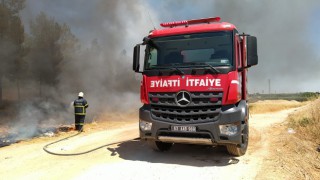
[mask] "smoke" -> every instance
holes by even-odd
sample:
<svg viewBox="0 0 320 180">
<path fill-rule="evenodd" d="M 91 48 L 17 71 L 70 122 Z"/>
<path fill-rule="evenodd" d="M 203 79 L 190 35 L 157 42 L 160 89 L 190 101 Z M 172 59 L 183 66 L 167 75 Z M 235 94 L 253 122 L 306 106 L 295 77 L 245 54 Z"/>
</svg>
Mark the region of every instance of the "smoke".
<svg viewBox="0 0 320 180">
<path fill-rule="evenodd" d="M 64 69 L 60 76 L 60 92 L 69 92 L 68 97 L 74 97 L 78 91 L 84 91 L 89 102 L 90 106 L 89 112 L 100 113 L 107 111 L 115 111 L 127 112 L 133 108 L 138 109 L 140 102 L 138 94 L 140 83 L 132 69 L 132 51 L 135 44 L 141 42 L 146 33 L 152 28 L 148 18 L 144 13 L 146 6 L 133 1 L 106 1 L 101 0 L 93 2 L 95 4 L 90 15 L 90 22 L 82 22 L 81 26 L 87 26 L 93 39 L 76 56 L 65 64 Z M 123 104 L 132 104 L 126 106 Z"/>
<path fill-rule="evenodd" d="M 87 1 L 55 1 L 45 0 L 40 2 L 37 0 L 28 0 L 25 8 L 21 14 L 25 27 L 26 33 L 30 33 L 30 21 L 34 22 L 35 18 L 43 11 L 51 21 L 51 17 L 60 24 L 66 23 L 71 28 L 71 32 L 75 34 L 79 41 L 74 40 L 71 44 L 62 47 L 61 51 L 63 59 L 55 69 L 59 70 L 56 83 L 42 83 L 37 79 L 26 80 L 22 85 L 24 90 L 32 92 L 22 94 L 23 98 L 28 100 L 19 107 L 19 112 L 10 125 L 12 132 L 17 132 L 21 138 L 28 138 L 33 136 L 38 133 L 40 126 L 47 125 L 72 124 L 74 116 L 72 110 L 69 105 L 77 98 L 78 92 L 83 91 L 87 100 L 89 105 L 86 121 L 89 122 L 96 118 L 101 114 L 112 113 L 127 113 L 136 112 L 140 105 L 139 94 L 140 80 L 132 70 L 132 51 L 135 44 L 142 42 L 142 38 L 147 35 L 148 31 L 153 28 L 149 18 L 145 11 L 148 5 L 142 3 L 142 1 L 105 1 L 101 0 Z M 49 65 L 45 52 L 35 52 L 27 54 L 26 60 L 32 62 L 35 58 L 39 58 L 39 63 L 29 65 L 29 68 L 37 68 L 44 71 L 40 68 Z M 34 98 L 40 95 L 40 98 Z M 153 20 L 158 21 L 154 17 Z M 44 58 L 36 57 L 40 56 Z"/>
<path fill-rule="evenodd" d="M 17 117 L 13 119 L 10 125 L 9 134 L 15 134 L 15 139 L 18 140 L 22 139 L 31 138 L 37 135 L 44 133 L 46 128 L 47 129 L 51 128 L 60 124 L 60 125 L 68 123 L 72 123 L 72 116 L 68 116 L 68 110 L 67 106 L 63 112 L 61 110 L 63 106 L 62 104 L 32 100 L 34 101 L 24 102 L 20 105 L 20 110 L 17 115 Z M 71 115 L 72 111 L 69 111 Z"/>
<path fill-rule="evenodd" d="M 12 71 L 13 67 L 13 63 L 9 63 L 15 60 L 15 55 L 17 47 L 9 40 L 3 40 L 3 38 L 0 42 L 0 59 L 1 57 L 0 66 L 0 79 L 2 74 Z"/>
<path fill-rule="evenodd" d="M 257 1 L 250 0 L 242 1 L 231 0 L 227 1 L 216 1 L 215 6 L 215 13 L 221 16 L 223 21 L 228 21 L 235 24 L 241 32 L 245 32 L 257 36 L 258 42 L 259 66 L 249 69 L 249 79 L 251 92 L 260 92 L 267 89 L 268 85 L 268 78 L 271 82 L 271 91 L 286 92 L 306 91 L 308 90 L 319 91 L 320 87 L 314 85 L 320 75 L 318 68 L 320 64 L 319 55 L 314 50 L 312 40 L 314 38 L 310 33 L 310 29 L 313 28 L 312 16 L 320 4 L 319 1 L 310 1 L 306 2 L 297 0 L 291 1 L 277 1 L 273 0 Z"/>
<path fill-rule="evenodd" d="M 60 23 L 66 23 L 79 40 L 73 52 L 63 48 L 63 57 L 57 83 L 54 87 L 44 86 L 43 91 L 47 92 L 48 96 L 45 101 L 37 102 L 33 100 L 22 108 L 16 121 L 16 125 L 19 129 L 36 127 L 45 120 L 50 124 L 73 123 L 73 113 L 67 111 L 70 103 L 76 98 L 79 91 L 83 91 L 89 104 L 88 115 L 87 119 L 92 119 L 102 113 L 116 111 L 120 113 L 137 110 L 140 105 L 139 96 L 139 89 L 140 81 L 136 74 L 131 70 L 132 64 L 132 51 L 135 44 L 140 42 L 154 26 L 158 28 L 159 21 L 169 21 L 200 18 L 215 16 L 221 16 L 223 21 L 231 22 L 237 26 L 238 30 L 258 37 L 259 64 L 249 70 L 249 92 L 261 92 L 268 89 L 268 79 L 271 79 L 271 92 L 319 91 L 319 86 L 314 83 L 320 75 L 317 69 L 320 64 L 318 54 L 314 51 L 310 29 L 313 28 L 310 18 L 320 4 L 315 0 L 304 2 L 296 0 L 292 1 L 285 1 L 265 0 L 261 1 L 247 0 L 243 1 L 231 0 L 225 1 L 219 0 L 193 1 L 155 1 L 137 0 L 133 1 L 117 0 L 106 1 L 102 0 L 94 0 L 90 1 L 82 0 L 57 1 L 43 0 L 26 0 L 26 7 L 21 14 L 27 34 L 30 30 L 28 23 L 32 20 L 42 11 Z M 48 113 L 43 107 L 54 107 L 52 112 Z M 24 126 L 27 121 L 29 126 Z"/>
<path fill-rule="evenodd" d="M 249 69 L 249 93 L 268 91 L 268 80 L 270 79 L 272 93 L 279 92 L 319 91 L 320 88 L 317 82 L 320 76 L 320 72 L 317 70 L 320 64 L 320 57 L 315 42 L 316 36 L 319 37 L 315 29 L 319 28 L 318 18 L 314 17 L 320 6 L 320 2 L 316 0 L 305 1 L 293 0 L 285 0 L 281 1 L 271 0 L 264 0 L 260 1 L 250 0 L 239 1 L 235 0 L 205 0 L 200 3 L 192 0 L 188 1 L 179 1 L 175 4 L 168 0 L 160 1 L 152 1 L 152 11 L 157 12 L 157 16 L 161 17 L 161 21 L 170 21 L 220 16 L 223 21 L 232 23 L 236 25 L 240 33 L 244 32 L 258 37 L 258 44 L 259 62 L 258 66 Z"/>
</svg>

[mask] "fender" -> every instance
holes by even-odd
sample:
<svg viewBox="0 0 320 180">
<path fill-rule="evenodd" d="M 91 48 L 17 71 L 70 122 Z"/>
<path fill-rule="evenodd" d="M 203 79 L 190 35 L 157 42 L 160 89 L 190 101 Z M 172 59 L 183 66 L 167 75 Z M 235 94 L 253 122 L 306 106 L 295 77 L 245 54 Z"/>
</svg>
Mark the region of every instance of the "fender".
<svg viewBox="0 0 320 180">
<path fill-rule="evenodd" d="M 241 120 L 241 121 L 245 121 L 245 120 L 249 113 L 248 112 L 248 105 L 246 100 L 241 100 L 241 101 L 232 107 L 232 105 L 228 107 L 225 106 L 226 109 L 221 112 L 221 122 L 228 124 L 238 122 Z"/>
</svg>

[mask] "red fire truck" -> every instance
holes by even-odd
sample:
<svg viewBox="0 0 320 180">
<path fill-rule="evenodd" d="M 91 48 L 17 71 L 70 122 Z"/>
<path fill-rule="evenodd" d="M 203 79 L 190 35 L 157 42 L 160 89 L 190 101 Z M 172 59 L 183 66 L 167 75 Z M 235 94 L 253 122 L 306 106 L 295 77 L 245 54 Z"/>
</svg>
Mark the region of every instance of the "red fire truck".
<svg viewBox="0 0 320 180">
<path fill-rule="evenodd" d="M 247 72 L 248 68 L 258 63 L 257 46 L 257 38 L 244 33 L 240 34 L 235 26 L 227 22 L 220 22 L 220 17 L 163 23 L 159 24 L 164 28 L 150 31 L 149 35 L 144 38 L 142 43 L 134 47 L 133 70 L 138 73 L 142 73 L 141 90 L 140 94 L 143 105 L 139 111 L 140 138 L 145 140 L 154 149 L 158 151 L 167 151 L 176 143 L 183 143 L 218 146 L 223 145 L 231 155 L 240 156 L 245 154 L 248 146 L 249 124 L 249 112 L 247 98 Z"/>
</svg>

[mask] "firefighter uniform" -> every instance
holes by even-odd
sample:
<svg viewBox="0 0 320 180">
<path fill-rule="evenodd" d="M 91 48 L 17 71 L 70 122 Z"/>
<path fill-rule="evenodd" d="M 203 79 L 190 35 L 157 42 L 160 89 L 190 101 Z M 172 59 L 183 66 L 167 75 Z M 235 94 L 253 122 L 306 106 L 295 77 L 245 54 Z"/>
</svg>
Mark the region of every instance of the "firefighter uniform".
<svg viewBox="0 0 320 180">
<path fill-rule="evenodd" d="M 75 100 L 74 103 L 75 122 L 75 129 L 82 132 L 84 123 L 86 113 L 86 109 L 89 106 L 87 102 L 83 97 L 83 93 L 79 93 L 78 99 Z"/>
</svg>

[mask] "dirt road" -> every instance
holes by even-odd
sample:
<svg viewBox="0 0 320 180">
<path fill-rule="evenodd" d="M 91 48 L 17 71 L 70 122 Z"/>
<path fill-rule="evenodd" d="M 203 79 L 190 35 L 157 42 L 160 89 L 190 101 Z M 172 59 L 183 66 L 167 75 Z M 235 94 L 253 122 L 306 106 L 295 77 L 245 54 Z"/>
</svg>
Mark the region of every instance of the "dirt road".
<svg viewBox="0 0 320 180">
<path fill-rule="evenodd" d="M 46 144 L 53 141 L 72 134 L 71 132 L 57 137 L 47 137 L 34 139 L 9 146 L 0 149 L 0 179 L 255 179 L 262 176 L 257 174 L 263 171 L 261 168 L 269 155 L 269 151 L 274 147 L 270 144 L 271 140 L 269 134 L 271 129 L 275 124 L 283 122 L 289 113 L 296 109 L 282 111 L 273 113 L 252 115 L 250 118 L 250 143 L 247 155 L 237 158 L 228 155 L 223 148 L 213 148 L 205 146 L 185 145 L 175 145 L 170 151 L 163 153 L 155 152 L 149 149 L 144 141 L 133 140 L 103 148 L 85 155 L 75 156 L 56 156 L 48 154 L 41 149 Z M 109 143 L 138 137 L 138 123 L 131 121 L 129 124 L 120 128 L 107 128 L 107 130 L 87 131 L 78 136 L 58 144 L 50 146 L 49 150 L 61 153 L 73 153 L 88 150 Z"/>
</svg>

